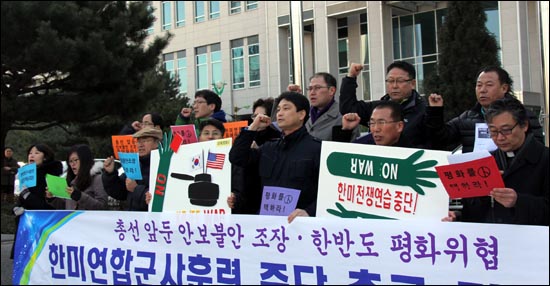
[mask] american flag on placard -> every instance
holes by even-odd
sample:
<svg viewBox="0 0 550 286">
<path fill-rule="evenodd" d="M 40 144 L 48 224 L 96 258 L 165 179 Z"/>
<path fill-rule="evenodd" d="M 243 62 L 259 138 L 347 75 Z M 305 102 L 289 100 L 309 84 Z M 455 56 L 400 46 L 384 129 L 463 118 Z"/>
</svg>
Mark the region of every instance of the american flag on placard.
<svg viewBox="0 0 550 286">
<path fill-rule="evenodd" d="M 223 169 L 223 166 L 225 158 L 225 154 L 218 153 L 214 153 L 208 152 L 207 164 L 207 168 L 219 169 Z"/>
</svg>

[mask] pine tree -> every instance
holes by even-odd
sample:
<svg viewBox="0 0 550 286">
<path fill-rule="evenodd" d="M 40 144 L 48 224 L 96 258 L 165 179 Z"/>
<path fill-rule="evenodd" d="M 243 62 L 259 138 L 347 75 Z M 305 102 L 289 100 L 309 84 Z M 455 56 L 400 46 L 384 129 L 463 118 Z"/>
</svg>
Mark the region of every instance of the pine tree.
<svg viewBox="0 0 550 286">
<path fill-rule="evenodd" d="M 431 93 L 439 93 L 444 97 L 445 114 L 447 119 L 453 118 L 466 110 L 470 109 L 476 104 L 475 87 L 478 71 L 485 66 L 500 66 L 498 55 L 499 48 L 495 38 L 485 27 L 486 15 L 480 2 L 472 1 L 449 1 L 448 14 L 440 30 L 438 39 L 439 53 L 437 72 L 425 81 L 424 86 L 427 96 Z"/>
<path fill-rule="evenodd" d="M 43 130 L 53 126 L 79 125 L 111 118 L 126 119 L 141 111 L 149 102 L 158 96 L 162 80 L 144 80 L 159 64 L 159 57 L 172 35 L 168 33 L 147 41 L 147 30 L 153 23 L 154 17 L 148 8 L 147 1 L 50 1 L 46 2 L 20 1 L 2 1 L 1 6 L 1 59 L 2 63 L 1 126 L 0 139 L 3 146 L 8 130 Z"/>
</svg>

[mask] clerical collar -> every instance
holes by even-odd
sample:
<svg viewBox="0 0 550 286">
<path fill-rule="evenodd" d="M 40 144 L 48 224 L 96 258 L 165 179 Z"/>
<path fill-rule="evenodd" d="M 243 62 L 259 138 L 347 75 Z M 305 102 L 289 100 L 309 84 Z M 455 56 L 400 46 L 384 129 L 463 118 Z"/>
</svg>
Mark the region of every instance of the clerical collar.
<svg viewBox="0 0 550 286">
<path fill-rule="evenodd" d="M 515 157 L 515 153 L 512 151 L 508 151 L 510 152 L 506 152 L 506 156 L 510 158 Z"/>
</svg>

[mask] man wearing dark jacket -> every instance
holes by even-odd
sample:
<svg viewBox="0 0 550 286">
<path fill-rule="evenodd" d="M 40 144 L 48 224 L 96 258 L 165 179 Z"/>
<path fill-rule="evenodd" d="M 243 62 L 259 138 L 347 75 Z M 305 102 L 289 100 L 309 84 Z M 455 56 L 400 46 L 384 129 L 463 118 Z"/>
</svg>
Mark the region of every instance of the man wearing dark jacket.
<svg viewBox="0 0 550 286">
<path fill-rule="evenodd" d="M 261 178 L 262 188 L 266 186 L 272 186 L 296 189 L 301 191 L 297 204 L 297 208 L 288 216 L 288 221 L 292 222 L 296 216 L 315 216 L 320 163 L 321 141 L 311 136 L 303 125 L 308 120 L 308 113 L 310 108 L 308 99 L 300 93 L 292 92 L 284 92 L 278 98 L 277 117 L 277 123 L 283 134 L 283 138 L 267 142 L 258 148 L 250 148 L 257 133 L 271 125 L 271 118 L 266 115 L 258 115 L 247 130 L 243 130 L 237 138 L 229 154 L 229 158 L 231 163 L 241 167 L 250 167 L 258 169 Z"/>
<path fill-rule="evenodd" d="M 443 99 L 441 95 L 432 93 L 429 97 L 429 106 L 427 109 L 426 126 L 431 137 L 432 142 L 437 146 L 445 146 L 462 144 L 462 153 L 473 152 L 475 141 L 476 123 L 485 123 L 485 113 L 490 104 L 496 100 L 504 98 L 514 98 L 512 86 L 513 82 L 508 73 L 503 69 L 499 67 L 484 67 L 478 74 L 476 86 L 476 92 L 477 102 L 473 108 L 452 119 L 444 124 L 443 107 Z M 536 116 L 528 110 L 527 115 L 529 119 L 529 132 L 533 133 L 535 138 L 541 142 L 545 142 L 542 133 L 542 129 Z"/>
<path fill-rule="evenodd" d="M 381 98 L 381 101 L 394 101 L 401 105 L 404 118 L 404 129 L 402 135 L 410 142 L 411 147 L 420 148 L 430 148 L 431 146 L 428 135 L 424 126 L 426 107 L 426 102 L 418 93 L 415 89 L 416 83 L 416 72 L 413 66 L 407 62 L 397 61 L 389 65 L 386 70 L 386 88 L 388 93 Z M 348 75 L 342 79 L 340 94 L 340 114 L 357 113 L 361 119 L 361 124 L 367 126 L 371 116 L 372 112 L 378 101 L 358 101 L 356 96 L 357 82 L 357 77 L 362 70 L 364 65 L 352 63 L 350 67 Z"/>
<path fill-rule="evenodd" d="M 380 101 L 373 110 L 371 117 L 368 123 L 369 128 L 371 132 L 366 135 L 353 140 L 352 143 L 379 145 L 386 146 L 407 147 L 411 147 L 409 139 L 402 135 L 404 128 L 404 120 L 401 107 L 399 103 L 392 101 Z M 333 129 L 333 140 L 340 142 L 349 142 L 352 134 L 352 130 L 358 126 L 361 119 L 357 113 L 347 113 L 342 118 L 342 126 L 335 126 Z"/>
<path fill-rule="evenodd" d="M 512 98 L 507 98 L 494 101 L 487 110 L 486 115 L 490 134 L 498 149 L 491 152 L 501 170 L 505 188 L 494 188 L 488 197 L 478 197 L 463 199 L 462 221 L 473 222 L 538 225 L 549 225 L 549 208 L 550 190 L 548 172 L 549 174 L 549 149 L 535 139 L 533 134 L 527 132 L 529 128 L 529 122 L 526 110 L 519 100 Z M 444 220 L 454 220 L 458 218 L 455 213 L 449 212 L 450 216 Z"/>
<path fill-rule="evenodd" d="M 151 151 L 158 148 L 158 144 L 162 137 L 162 130 L 155 128 L 146 127 L 135 133 L 133 137 L 137 139 L 140 167 L 142 179 L 137 181 L 127 178 L 125 174 L 118 176 L 115 169 L 113 155 L 104 161 L 104 172 L 102 175 L 103 184 L 106 191 L 110 196 L 118 200 L 123 200 L 127 201 L 127 210 L 132 211 L 147 211 L 148 209 L 145 199 L 145 195 L 149 190 L 150 164 L 150 155 Z"/>
<path fill-rule="evenodd" d="M 201 122 L 210 118 L 213 118 L 222 122 L 226 122 L 226 113 L 221 109 L 222 103 L 221 97 L 212 91 L 205 89 L 204 90 L 200 90 L 195 93 L 195 99 L 193 103 L 193 108 L 184 107 L 178 115 L 175 125 L 181 125 L 194 124 L 198 137 Z"/>
</svg>

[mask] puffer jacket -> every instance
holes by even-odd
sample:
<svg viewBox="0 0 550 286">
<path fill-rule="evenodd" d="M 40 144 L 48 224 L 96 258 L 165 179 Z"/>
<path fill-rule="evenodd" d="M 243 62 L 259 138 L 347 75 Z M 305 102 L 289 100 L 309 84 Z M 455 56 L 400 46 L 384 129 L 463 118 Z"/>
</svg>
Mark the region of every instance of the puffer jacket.
<svg viewBox="0 0 550 286">
<path fill-rule="evenodd" d="M 413 148 L 431 148 L 431 142 L 425 127 L 424 128 L 427 103 L 414 89 L 408 99 L 401 103 L 405 124 L 402 136 L 405 136 Z M 356 94 L 357 84 L 357 79 L 345 76 L 342 80 L 339 103 L 340 103 L 340 113 L 343 115 L 351 112 L 356 113 L 362 118 L 360 124 L 367 126 L 373 111 L 379 101 L 362 101 L 357 100 Z M 379 100 L 382 101 L 387 101 L 391 99 L 387 93 Z"/>
<path fill-rule="evenodd" d="M 475 141 L 475 131 L 476 123 L 485 123 L 485 117 L 482 111 L 482 106 L 477 102 L 473 108 L 464 112 L 446 123 L 444 123 L 444 107 L 427 107 L 426 127 L 434 145 L 439 147 L 462 144 L 462 153 L 473 152 Z M 542 128 L 535 114 L 529 110 L 526 111 L 529 119 L 529 125 L 528 134 L 532 133 L 537 140 L 543 143 L 544 139 L 542 132 Z"/>
</svg>

